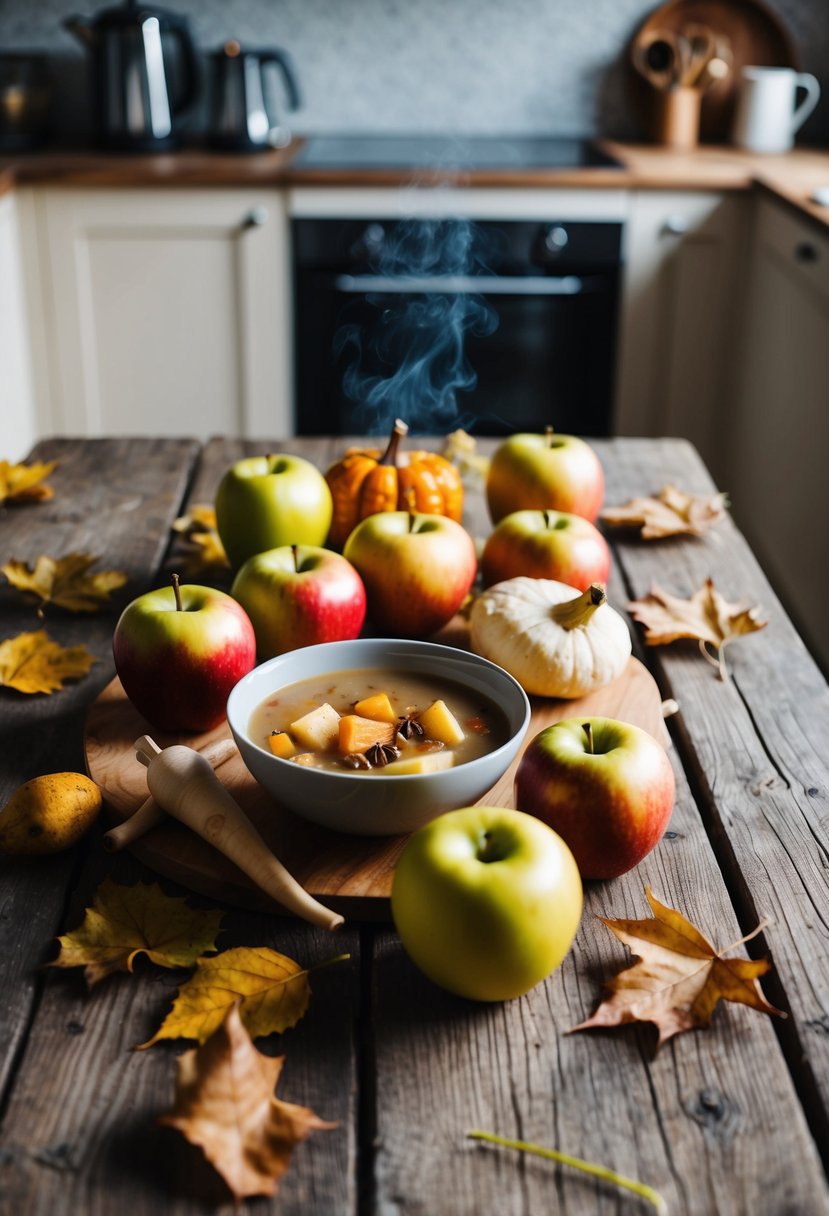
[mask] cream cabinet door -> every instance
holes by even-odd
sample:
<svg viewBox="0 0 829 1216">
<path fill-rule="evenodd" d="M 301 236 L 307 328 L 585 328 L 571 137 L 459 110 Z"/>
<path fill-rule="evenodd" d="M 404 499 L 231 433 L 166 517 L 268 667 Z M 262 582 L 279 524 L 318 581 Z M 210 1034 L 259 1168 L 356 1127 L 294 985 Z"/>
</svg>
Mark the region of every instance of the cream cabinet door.
<svg viewBox="0 0 829 1216">
<path fill-rule="evenodd" d="M 722 474 L 722 428 L 728 416 L 733 366 L 738 337 L 749 200 L 741 196 L 706 192 L 641 191 L 631 194 L 625 249 L 615 423 L 617 434 L 686 437 L 694 443 L 717 478 Z"/>
<path fill-rule="evenodd" d="M 37 437 L 37 424 L 32 379 L 20 228 L 17 197 L 12 193 L 0 198 L 0 370 L 0 459 L 18 461 L 26 455 Z"/>
<path fill-rule="evenodd" d="M 829 237 L 772 202 L 760 201 L 757 206 L 740 383 L 736 395 L 730 441 L 728 483 L 734 516 L 790 612 L 825 669 L 829 672 L 829 405 Z"/>
<path fill-rule="evenodd" d="M 284 200 L 279 190 L 217 189 L 42 189 L 37 198 L 40 244 L 48 252 L 42 263 L 54 429 L 82 435 L 146 433 L 205 436 L 214 433 L 245 437 L 286 435 L 293 432 L 288 302 L 289 272 Z"/>
</svg>

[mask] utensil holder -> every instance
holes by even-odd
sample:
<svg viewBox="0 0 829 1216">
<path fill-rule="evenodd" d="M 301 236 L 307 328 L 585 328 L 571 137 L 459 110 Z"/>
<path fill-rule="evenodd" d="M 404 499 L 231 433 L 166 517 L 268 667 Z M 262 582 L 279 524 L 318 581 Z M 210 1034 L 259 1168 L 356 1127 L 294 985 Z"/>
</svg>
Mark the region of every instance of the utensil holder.
<svg viewBox="0 0 829 1216">
<path fill-rule="evenodd" d="M 674 86 L 657 94 L 657 107 L 655 113 L 654 135 L 656 142 L 678 150 L 688 150 L 697 146 L 699 141 L 701 91 L 695 87 Z"/>
</svg>

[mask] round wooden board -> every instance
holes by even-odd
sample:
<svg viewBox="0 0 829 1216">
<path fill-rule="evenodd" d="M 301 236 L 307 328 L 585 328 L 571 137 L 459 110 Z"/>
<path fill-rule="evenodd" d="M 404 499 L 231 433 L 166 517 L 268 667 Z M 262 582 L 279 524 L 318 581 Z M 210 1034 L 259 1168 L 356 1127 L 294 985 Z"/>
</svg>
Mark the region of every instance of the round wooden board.
<svg viewBox="0 0 829 1216">
<path fill-rule="evenodd" d="M 236 750 L 215 770 L 225 786 L 251 819 L 272 850 L 310 893 L 348 918 L 389 920 L 389 898 L 394 867 L 406 837 L 368 838 L 335 833 L 306 822 L 279 805 L 251 776 Z M 147 797 L 146 769 L 135 759 L 134 742 L 143 734 L 150 734 L 161 747 L 181 742 L 200 751 L 214 741 L 231 737 L 226 724 L 200 736 L 171 736 L 154 731 L 130 704 L 117 677 L 103 690 L 88 712 L 84 740 L 87 773 L 101 787 L 109 812 L 116 823 L 130 817 Z M 137 857 L 159 873 L 195 891 L 235 906 L 282 911 L 250 883 L 246 876 L 198 836 L 171 819 L 166 821 L 129 846 Z M 574 702 L 535 698 L 526 743 L 547 725 L 569 716 L 612 716 L 642 727 L 667 744 L 659 691 L 653 678 L 640 662 L 632 657 L 624 673 L 610 685 Z M 492 805 L 513 806 L 513 776 L 520 757 L 480 802 Z"/>
</svg>

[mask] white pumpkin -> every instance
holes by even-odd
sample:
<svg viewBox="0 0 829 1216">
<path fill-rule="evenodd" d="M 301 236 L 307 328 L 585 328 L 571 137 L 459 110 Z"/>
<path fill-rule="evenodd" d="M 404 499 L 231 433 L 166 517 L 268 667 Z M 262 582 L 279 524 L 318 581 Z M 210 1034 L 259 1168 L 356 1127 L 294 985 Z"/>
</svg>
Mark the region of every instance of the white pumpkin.
<svg viewBox="0 0 829 1216">
<path fill-rule="evenodd" d="M 582 593 L 561 582 L 518 576 L 490 587 L 474 603 L 469 620 L 472 649 L 504 668 L 517 679 L 528 694 L 574 699 L 611 682 L 623 672 L 631 653 L 631 637 L 625 619 L 607 603 L 604 588 L 595 583 Z"/>
</svg>

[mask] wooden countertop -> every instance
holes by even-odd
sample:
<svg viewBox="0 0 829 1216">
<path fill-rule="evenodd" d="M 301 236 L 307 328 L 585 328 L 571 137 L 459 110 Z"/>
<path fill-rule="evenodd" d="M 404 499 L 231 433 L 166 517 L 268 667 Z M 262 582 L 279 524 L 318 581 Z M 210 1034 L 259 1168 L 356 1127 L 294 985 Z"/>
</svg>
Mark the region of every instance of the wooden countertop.
<svg viewBox="0 0 829 1216">
<path fill-rule="evenodd" d="M 829 152 L 798 148 L 785 155 L 762 156 L 726 146 L 704 145 L 685 153 L 654 145 L 632 145 L 602 140 L 600 145 L 622 162 L 621 170 L 604 168 L 463 171 L 459 173 L 418 173 L 418 181 L 425 185 L 449 182 L 467 188 L 502 187 L 528 189 L 548 188 L 747 191 L 758 186 L 824 226 L 829 226 L 829 208 L 810 202 L 809 195 L 816 186 L 829 186 Z M 159 155 L 138 155 L 51 151 L 0 160 L 0 195 L 16 185 L 44 184 L 88 187 L 275 186 L 326 185 L 334 187 L 395 186 L 411 181 L 411 173 L 397 169 L 318 169 L 295 167 L 292 163 L 303 141 L 297 139 L 289 148 L 261 153 L 230 155 L 192 149 Z"/>
<path fill-rule="evenodd" d="M 650 543 L 615 539 L 611 596 L 618 605 L 658 584 L 684 596 L 710 575 L 725 597 L 762 605 L 769 627 L 730 648 L 731 680 L 722 684 L 691 642 L 648 651 L 644 656 L 664 695 L 676 698 L 681 712 L 669 721 L 677 794 L 670 830 L 638 868 L 613 881 L 587 884 L 581 929 L 562 967 L 523 999 L 481 1006 L 434 988 L 409 962 L 390 926 L 348 923 L 335 935 L 286 919 L 227 908 L 219 947 L 269 945 L 308 966 L 347 951 L 352 961 L 314 974 L 309 1012 L 292 1031 L 258 1041 L 259 1050 L 287 1057 L 278 1095 L 337 1123 L 298 1148 L 276 1198 L 250 1204 L 260 1216 L 375 1216 L 392 1213 L 592 1216 L 645 1210 L 642 1201 L 569 1170 L 466 1140 L 466 1130 L 477 1127 L 558 1148 L 642 1180 L 663 1193 L 672 1216 L 829 1215 L 829 887 L 827 883 L 829 690 L 731 519 L 704 538 Z M 154 877 L 126 854 L 106 854 L 98 827 L 70 853 L 24 860 L 0 858 L 0 1139 L 0 1208 L 9 1213 L 129 1212 L 131 1216 L 199 1216 L 232 1210 L 225 1190 L 194 1150 L 156 1120 L 172 1103 L 176 1059 L 190 1042 L 131 1051 L 158 1027 L 183 976 L 138 960 L 135 975 L 115 974 L 88 993 L 80 973 L 43 969 L 56 952 L 54 936 L 76 927 L 105 876 L 124 884 Z M 47 631 L 64 645 L 83 642 L 98 659 L 90 675 L 48 697 L 0 691 L 0 806 L 21 782 L 40 773 L 82 768 L 81 728 L 88 706 L 112 676 L 111 631 L 126 600 L 166 580 L 182 558 L 169 526 L 188 502 L 210 501 L 227 464 L 275 444 L 143 438 L 43 441 L 32 457 L 57 460 L 52 501 L 0 512 L 0 553 L 31 562 L 40 554 L 91 550 L 101 569 L 125 569 L 130 581 L 102 613 L 72 616 L 49 608 Z M 775 1020 L 735 1003 L 718 1007 L 709 1029 L 680 1035 L 656 1054 L 652 1026 L 570 1035 L 565 1031 L 594 1011 L 604 982 L 628 961 L 628 954 L 597 917 L 646 917 L 645 884 L 724 948 L 769 918 L 761 936 L 728 954 L 771 958 L 774 968 L 761 982 L 767 997 L 789 1016 Z M 695 451 L 682 440 L 596 440 L 612 505 L 671 481 L 697 493 L 714 488 Z M 35 627 L 33 609 L 5 582 L 0 588 L 0 639 Z M 275 441 L 325 467 L 343 451 L 343 439 Z M 489 529 L 482 495 L 469 492 L 464 520 L 475 535 Z"/>
</svg>

